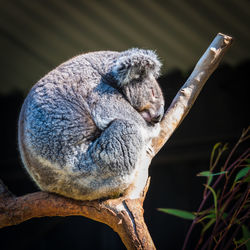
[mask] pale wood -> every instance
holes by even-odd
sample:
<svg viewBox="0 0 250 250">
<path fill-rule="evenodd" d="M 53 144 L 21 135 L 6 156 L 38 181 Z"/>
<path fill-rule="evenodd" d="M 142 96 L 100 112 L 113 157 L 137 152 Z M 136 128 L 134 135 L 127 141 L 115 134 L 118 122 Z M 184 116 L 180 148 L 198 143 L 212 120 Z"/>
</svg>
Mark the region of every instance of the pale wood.
<svg viewBox="0 0 250 250">
<path fill-rule="evenodd" d="M 159 136 L 155 138 L 152 142 L 152 146 L 154 149 L 154 154 L 157 154 L 158 152 L 163 146 L 183 120 L 188 113 L 195 101 L 206 82 L 210 75 L 214 72 L 225 53 L 232 43 L 233 42 L 233 38 L 229 36 L 219 33 L 214 39 L 196 65 L 193 71 L 185 83 L 179 91 L 172 102 L 170 106 L 167 110 L 161 122 L 161 132 Z"/>
</svg>

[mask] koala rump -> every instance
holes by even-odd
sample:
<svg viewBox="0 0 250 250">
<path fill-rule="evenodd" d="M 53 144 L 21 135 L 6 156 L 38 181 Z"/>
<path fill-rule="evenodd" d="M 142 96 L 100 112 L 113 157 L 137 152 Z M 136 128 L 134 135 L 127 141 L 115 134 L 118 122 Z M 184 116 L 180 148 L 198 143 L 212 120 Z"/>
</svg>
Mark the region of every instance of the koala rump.
<svg viewBox="0 0 250 250">
<path fill-rule="evenodd" d="M 160 88 L 156 80 L 159 75 L 161 64 L 154 52 L 150 50 L 135 49 L 120 52 L 106 51 L 86 53 L 73 58 L 60 65 L 45 76 L 34 85 L 24 102 L 19 118 L 18 135 L 19 148 L 24 166 L 37 185 L 43 190 L 56 193 L 79 200 L 90 200 L 102 198 L 115 197 L 122 194 L 138 180 L 147 178 L 147 153 L 151 140 L 159 131 L 159 123 L 164 113 L 164 99 Z"/>
</svg>

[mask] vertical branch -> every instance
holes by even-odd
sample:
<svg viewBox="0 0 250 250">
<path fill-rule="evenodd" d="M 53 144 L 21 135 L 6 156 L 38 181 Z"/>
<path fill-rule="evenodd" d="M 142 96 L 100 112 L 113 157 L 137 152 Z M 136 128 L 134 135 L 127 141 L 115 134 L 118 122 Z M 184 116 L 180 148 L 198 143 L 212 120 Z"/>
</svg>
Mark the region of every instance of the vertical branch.
<svg viewBox="0 0 250 250">
<path fill-rule="evenodd" d="M 119 201 L 116 205 L 111 201 L 112 205 L 110 203 L 110 199 L 108 202 L 110 206 L 109 207 L 115 208 L 117 216 L 115 217 L 119 219 L 119 222 L 115 224 L 115 228 L 113 223 L 111 226 L 108 221 L 104 223 L 110 226 L 118 233 L 127 249 L 131 250 L 140 249 L 155 249 L 155 247 L 144 220 L 143 213 L 144 215 L 143 204 L 143 199 L 124 199 L 121 204 Z M 116 200 L 113 201 L 116 203 Z"/>
<path fill-rule="evenodd" d="M 210 75 L 214 72 L 223 56 L 232 43 L 233 40 L 232 37 L 219 33 L 214 39 L 208 48 L 198 62 L 195 67 L 192 73 L 186 82 L 178 92 L 165 114 L 161 123 L 161 131 L 159 136 L 155 138 L 152 142 L 152 146 L 155 154 L 159 151 L 170 137 L 175 130 L 180 124 L 188 113 L 195 101 L 200 92 Z"/>
</svg>

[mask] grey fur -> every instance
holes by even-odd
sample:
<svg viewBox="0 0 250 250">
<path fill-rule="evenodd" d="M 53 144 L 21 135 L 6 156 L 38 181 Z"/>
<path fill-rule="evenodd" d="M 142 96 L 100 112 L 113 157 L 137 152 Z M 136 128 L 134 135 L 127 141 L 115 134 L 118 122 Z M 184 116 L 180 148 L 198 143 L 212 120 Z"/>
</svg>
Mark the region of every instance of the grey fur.
<svg viewBox="0 0 250 250">
<path fill-rule="evenodd" d="M 138 160 L 143 154 L 153 134 L 157 129 L 156 123 L 160 121 L 163 114 L 163 108 L 164 102 L 162 93 L 155 78 L 158 77 L 161 65 L 155 53 L 149 50 L 131 49 L 123 52 L 113 52 L 109 51 L 95 52 L 80 55 L 60 65 L 35 84 L 26 98 L 21 111 L 19 121 L 19 146 L 23 162 L 27 170 L 39 187 L 43 190 L 82 200 L 90 200 L 115 196 L 124 192 L 133 182 L 135 174 L 139 172 Z"/>
</svg>

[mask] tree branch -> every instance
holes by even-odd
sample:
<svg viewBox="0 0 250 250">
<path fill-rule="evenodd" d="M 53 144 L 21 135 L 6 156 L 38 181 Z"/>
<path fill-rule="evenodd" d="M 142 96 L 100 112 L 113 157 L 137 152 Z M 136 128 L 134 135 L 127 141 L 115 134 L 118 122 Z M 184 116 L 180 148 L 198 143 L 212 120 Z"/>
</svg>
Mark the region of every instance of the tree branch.
<svg viewBox="0 0 250 250">
<path fill-rule="evenodd" d="M 115 231 L 118 233 L 127 249 L 155 249 L 143 217 L 143 208 L 142 208 L 146 193 L 150 182 L 148 181 L 141 198 L 133 200 L 125 197 L 103 201 L 78 201 L 54 194 L 43 192 L 37 192 L 18 197 L 12 195 L 4 196 L 0 196 L 0 228 L 8 226 L 15 225 L 32 218 L 56 216 L 67 216 L 80 215 L 108 225 Z M 0 181 L 0 190 L 4 190 L 4 194 L 6 190 L 5 185 Z"/>
<path fill-rule="evenodd" d="M 178 92 L 170 106 L 167 110 L 161 122 L 161 131 L 159 136 L 152 141 L 152 146 L 154 150 L 154 155 L 156 155 L 173 133 L 183 120 L 188 113 L 195 101 L 206 82 L 210 75 L 214 72 L 226 51 L 231 45 L 233 41 L 232 37 L 219 33 L 214 39 L 208 48 L 198 62 L 190 76 L 182 87 Z"/>
<path fill-rule="evenodd" d="M 17 224 L 35 217 L 80 215 L 106 224 L 118 233 L 127 249 L 155 249 L 154 245 L 149 233 L 143 217 L 143 204 L 149 184 L 149 179 L 145 187 L 139 185 L 139 198 L 133 200 L 128 192 L 121 198 L 102 201 L 78 201 L 57 195 L 44 192 L 38 192 L 25 195 L 20 197 L 16 197 L 8 191 L 7 188 L 0 179 L 0 228 Z M 160 124 L 161 130 L 159 135 L 151 141 L 153 150 L 152 159 L 155 155 L 163 146 L 188 113 L 205 83 L 208 78 L 216 68 L 224 54 L 232 42 L 232 38 L 222 34 L 218 34 L 199 61 L 187 81 L 179 91 L 165 114 L 163 119 Z"/>
</svg>

